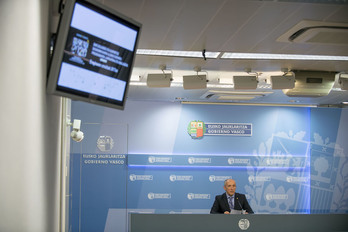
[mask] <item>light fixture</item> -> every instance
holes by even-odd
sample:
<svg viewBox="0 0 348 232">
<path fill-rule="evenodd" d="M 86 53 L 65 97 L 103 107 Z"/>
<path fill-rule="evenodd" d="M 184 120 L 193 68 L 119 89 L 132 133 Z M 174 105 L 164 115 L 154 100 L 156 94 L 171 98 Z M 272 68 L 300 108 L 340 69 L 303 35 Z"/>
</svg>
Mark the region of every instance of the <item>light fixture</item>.
<svg viewBox="0 0 348 232">
<path fill-rule="evenodd" d="M 341 56 L 319 55 L 312 55 L 290 54 L 281 54 L 259 53 L 249 53 L 227 52 L 223 52 L 220 58 L 223 59 L 241 59 L 264 60 L 304 60 L 327 61 L 348 61 L 348 56 Z M 195 58 L 199 58 L 218 59 L 221 53 L 222 52 L 204 51 L 206 50 L 200 51 L 194 51 L 172 50 L 167 50 L 145 49 L 137 49 L 136 55 L 140 55 L 163 56 L 174 57 Z"/>
<path fill-rule="evenodd" d="M 273 106 L 277 107 L 281 106 L 288 107 L 309 107 L 316 108 L 319 106 L 312 104 L 314 105 L 308 104 L 286 104 L 268 103 L 254 103 L 236 102 L 217 102 L 195 101 L 182 101 L 181 104 L 203 105 L 233 105 L 252 106 Z"/>
<path fill-rule="evenodd" d="M 293 72 L 289 72 L 287 71 L 283 73 L 285 74 L 284 75 L 276 76 L 271 76 L 270 79 L 272 87 L 272 89 L 293 89 L 295 86 L 295 75 Z"/>
<path fill-rule="evenodd" d="M 171 83 L 172 79 L 173 81 L 173 76 L 172 72 L 170 73 L 165 73 L 166 66 L 165 65 L 161 65 L 160 68 L 161 69 L 163 73 L 155 74 L 148 74 L 147 77 L 147 86 L 151 88 L 159 88 L 170 87 Z"/>
<path fill-rule="evenodd" d="M 143 55 L 162 56 L 180 57 L 193 58 L 202 58 L 217 59 L 220 54 L 220 52 L 215 52 L 203 51 L 205 52 L 199 51 L 189 51 L 169 50 L 164 50 L 146 49 L 137 49 L 136 55 Z"/>
<path fill-rule="evenodd" d="M 81 120 L 77 119 L 75 119 L 74 118 L 73 123 L 68 123 L 68 126 L 72 126 L 73 128 L 73 129 L 70 134 L 72 139 L 77 142 L 81 142 L 82 141 L 84 137 L 84 133 L 80 130 L 81 124 Z"/>
<path fill-rule="evenodd" d="M 256 73 L 252 74 L 250 68 L 249 70 L 248 68 L 244 70 L 250 75 L 248 76 L 233 76 L 234 89 L 255 89 L 257 88 L 258 80 L 258 74 Z"/>
<path fill-rule="evenodd" d="M 206 75 L 200 75 L 196 74 L 198 75 L 189 75 L 183 76 L 183 88 L 186 89 L 205 89 L 207 86 L 207 82 Z"/>
<path fill-rule="evenodd" d="M 194 69 L 197 73 L 196 75 L 184 75 L 183 78 L 183 88 L 186 89 L 205 89 L 207 86 L 207 75 L 199 75 L 198 72 L 202 71 L 201 70 L 201 68 L 197 66 Z"/>
<path fill-rule="evenodd" d="M 338 81 L 342 90 L 348 90 L 348 74 L 346 73 L 340 73 L 338 74 L 339 78 Z"/>
<path fill-rule="evenodd" d="M 235 89 L 256 89 L 257 87 L 258 82 L 257 80 L 257 76 L 233 76 L 234 88 Z"/>
<path fill-rule="evenodd" d="M 348 61 L 348 56 L 338 56 L 316 55 L 310 55 L 288 54 L 279 54 L 257 53 L 237 53 L 225 52 L 221 57 L 221 59 L 247 59 L 268 60 L 307 60 L 328 61 Z"/>
</svg>

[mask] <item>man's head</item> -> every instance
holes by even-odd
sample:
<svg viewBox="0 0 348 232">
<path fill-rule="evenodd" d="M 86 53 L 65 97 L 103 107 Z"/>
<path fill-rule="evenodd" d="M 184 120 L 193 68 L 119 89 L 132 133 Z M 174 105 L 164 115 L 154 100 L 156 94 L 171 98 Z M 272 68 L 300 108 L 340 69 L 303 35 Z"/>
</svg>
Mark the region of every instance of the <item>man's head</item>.
<svg viewBox="0 0 348 232">
<path fill-rule="evenodd" d="M 228 195 L 232 196 L 232 194 L 233 196 L 236 190 L 236 184 L 235 180 L 231 179 L 227 179 L 226 181 L 225 179 L 224 185 L 224 189 Z"/>
</svg>

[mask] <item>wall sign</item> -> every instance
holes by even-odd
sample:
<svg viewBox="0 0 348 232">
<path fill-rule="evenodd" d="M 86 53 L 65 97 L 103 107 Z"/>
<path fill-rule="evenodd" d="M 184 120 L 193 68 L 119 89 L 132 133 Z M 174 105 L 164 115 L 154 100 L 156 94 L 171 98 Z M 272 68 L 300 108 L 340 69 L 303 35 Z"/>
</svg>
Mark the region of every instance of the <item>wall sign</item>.
<svg viewBox="0 0 348 232">
<path fill-rule="evenodd" d="M 211 136 L 215 135 L 216 136 L 252 136 L 252 124 L 250 123 L 205 123 L 202 121 L 195 120 L 190 122 L 187 129 L 188 133 L 193 139 L 197 139 L 205 137 L 204 136 L 204 135 Z"/>
</svg>

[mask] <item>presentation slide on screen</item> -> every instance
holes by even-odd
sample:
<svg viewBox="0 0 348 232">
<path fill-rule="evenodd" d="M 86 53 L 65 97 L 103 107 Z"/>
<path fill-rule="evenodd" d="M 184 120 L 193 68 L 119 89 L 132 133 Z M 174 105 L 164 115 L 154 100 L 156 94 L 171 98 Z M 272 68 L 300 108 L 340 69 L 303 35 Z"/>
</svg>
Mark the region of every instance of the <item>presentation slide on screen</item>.
<svg viewBox="0 0 348 232">
<path fill-rule="evenodd" d="M 79 4 L 76 4 L 64 51 L 63 60 L 58 82 L 59 86 L 68 88 L 121 101 L 123 100 L 127 82 L 131 71 L 130 69 L 134 54 L 133 50 L 135 45 L 137 32 L 111 19 L 97 13 Z"/>
</svg>

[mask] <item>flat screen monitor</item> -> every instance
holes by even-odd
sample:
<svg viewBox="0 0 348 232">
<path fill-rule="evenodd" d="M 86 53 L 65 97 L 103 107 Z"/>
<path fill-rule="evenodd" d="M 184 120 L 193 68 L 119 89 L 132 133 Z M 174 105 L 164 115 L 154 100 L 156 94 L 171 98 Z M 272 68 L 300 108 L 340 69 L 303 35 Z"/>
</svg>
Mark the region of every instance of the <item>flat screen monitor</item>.
<svg viewBox="0 0 348 232">
<path fill-rule="evenodd" d="M 61 96 L 123 110 L 124 108 L 138 41 L 141 28 L 141 24 L 97 2 L 89 0 L 72 0 L 66 2 L 63 14 L 60 21 L 49 72 L 47 86 L 47 93 Z"/>
</svg>

